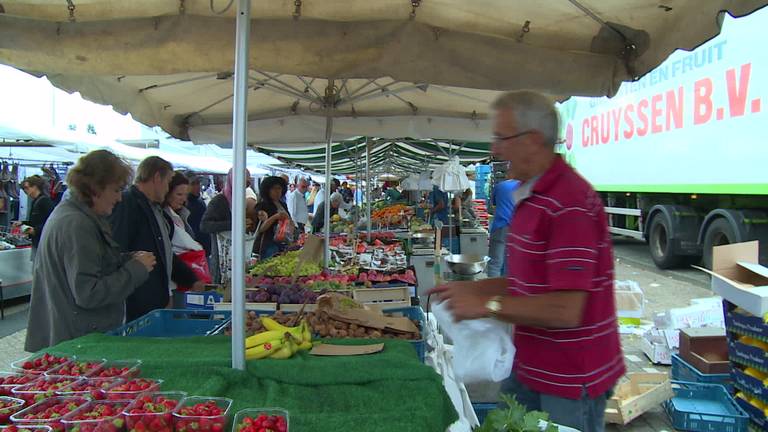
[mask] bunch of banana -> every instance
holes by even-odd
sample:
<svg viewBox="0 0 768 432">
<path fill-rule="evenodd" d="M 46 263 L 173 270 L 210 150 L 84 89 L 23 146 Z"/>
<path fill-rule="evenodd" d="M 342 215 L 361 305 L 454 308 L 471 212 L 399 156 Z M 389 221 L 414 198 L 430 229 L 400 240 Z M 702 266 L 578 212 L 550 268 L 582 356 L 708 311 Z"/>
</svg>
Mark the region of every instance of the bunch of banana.
<svg viewBox="0 0 768 432">
<path fill-rule="evenodd" d="M 303 319 L 298 326 L 292 327 L 287 327 L 280 324 L 271 318 L 267 317 L 261 317 L 260 320 L 266 331 L 247 338 L 245 339 L 247 360 L 268 358 L 273 359 L 286 359 L 291 357 L 298 351 L 311 349 L 313 345 L 311 332 L 308 323 Z"/>
</svg>

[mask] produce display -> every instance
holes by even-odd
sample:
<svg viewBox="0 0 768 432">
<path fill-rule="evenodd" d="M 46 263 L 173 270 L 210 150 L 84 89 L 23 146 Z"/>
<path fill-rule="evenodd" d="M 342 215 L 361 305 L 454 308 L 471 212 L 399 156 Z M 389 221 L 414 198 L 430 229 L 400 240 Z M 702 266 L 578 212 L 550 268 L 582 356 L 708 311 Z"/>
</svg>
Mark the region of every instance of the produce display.
<svg viewBox="0 0 768 432">
<path fill-rule="evenodd" d="M 59 396 L 76 396 L 87 397 L 96 400 L 104 399 L 106 390 L 114 386 L 123 382 L 123 380 L 119 378 L 90 378 L 84 380 L 78 381 L 56 392 Z"/>
<path fill-rule="evenodd" d="M 104 363 L 104 360 L 98 361 L 84 361 L 74 360 L 57 367 L 44 372 L 46 376 L 87 376 L 98 371 Z"/>
<path fill-rule="evenodd" d="M 357 278 L 358 282 L 366 284 L 403 282 L 412 285 L 416 285 L 417 283 L 415 272 L 411 269 L 407 269 L 403 271 L 391 273 L 385 273 L 372 270 L 365 272 L 361 271 Z"/>
<path fill-rule="evenodd" d="M 66 357 L 62 357 L 46 353 L 45 354 L 16 362 L 11 366 L 15 369 L 35 374 L 42 374 L 47 371 L 70 361 L 71 359 Z"/>
<path fill-rule="evenodd" d="M 249 289 L 246 292 L 246 301 L 261 303 L 270 302 L 282 304 L 301 304 L 305 303 L 312 304 L 316 302 L 318 295 L 322 294 L 306 288 L 303 288 L 297 285 L 291 286 L 284 286 L 272 285 L 265 288 Z"/>
<path fill-rule="evenodd" d="M 0 376 L 0 396 L 11 396 L 13 389 L 22 385 L 29 383 L 39 378 L 39 375 L 26 374 L 22 373 L 2 373 Z"/>
<path fill-rule="evenodd" d="M 122 412 L 129 404 L 124 401 L 92 401 L 83 407 L 68 415 L 63 421 L 66 427 L 67 432 L 122 432 L 125 427 L 125 420 Z"/>
<path fill-rule="evenodd" d="M 166 392 L 164 393 L 146 394 L 136 399 L 125 411 L 126 426 L 129 432 L 173 432 L 173 419 L 172 412 L 178 405 L 181 399 L 186 396 L 184 392 Z"/>
<path fill-rule="evenodd" d="M 371 214 L 371 220 L 374 222 L 384 224 L 398 224 L 402 222 L 404 215 L 413 213 L 413 209 L 405 205 L 400 204 L 396 204 L 386 207 L 373 210 Z"/>
<path fill-rule="evenodd" d="M 105 392 L 106 399 L 114 401 L 117 400 L 133 400 L 141 394 L 143 393 L 157 391 L 162 384 L 163 380 L 159 380 L 144 378 L 136 378 L 127 380 L 115 386 L 108 388 Z"/>
<path fill-rule="evenodd" d="M 181 407 L 174 413 L 174 424 L 176 432 L 223 432 L 227 422 L 227 414 L 233 400 L 222 398 L 190 397 L 183 400 Z"/>
<path fill-rule="evenodd" d="M 286 416 L 273 414 L 272 412 L 264 412 L 251 416 L 245 416 L 236 424 L 233 432 L 288 432 L 288 421 Z"/>
<path fill-rule="evenodd" d="M 525 407 L 517 402 L 515 398 L 508 395 L 501 395 L 501 399 L 508 405 L 508 409 L 496 409 L 488 413 L 488 414 L 480 428 L 476 429 L 477 432 L 558 432 L 558 426 L 548 422 L 549 414 L 539 411 L 526 411 Z"/>
<path fill-rule="evenodd" d="M 62 396 L 48 399 L 14 414 L 11 419 L 15 424 L 19 425 L 30 426 L 40 424 L 44 424 L 49 426 L 55 431 L 60 432 L 64 430 L 64 426 L 61 422 L 64 416 L 84 405 L 88 403 L 88 399 L 79 397 L 63 398 Z"/>
<path fill-rule="evenodd" d="M 250 269 L 249 273 L 253 276 L 261 275 L 274 276 L 292 276 L 297 264 L 300 251 L 291 251 L 257 263 Z M 316 263 L 304 263 L 299 272 L 299 276 L 307 276 L 319 274 L 322 270 L 321 264 Z"/>
<path fill-rule="evenodd" d="M 4 425 L 10 423 L 10 417 L 14 414 L 22 409 L 26 402 L 20 399 L 5 397 L 0 397 L 0 425 Z"/>
<path fill-rule="evenodd" d="M 42 401 L 55 395 L 56 392 L 76 382 L 80 378 L 70 377 L 43 377 L 35 381 L 15 388 L 12 391 L 14 397 L 25 400 L 29 405 Z"/>
<path fill-rule="evenodd" d="M 304 350 L 309 350 L 313 347 L 312 340 L 312 334 L 310 329 L 306 320 L 302 320 L 298 326 L 292 327 L 287 327 L 281 324 L 287 324 L 290 320 L 281 323 L 269 317 L 261 317 L 260 321 L 265 330 L 245 339 L 246 350 L 246 359 L 250 360 L 267 358 L 272 359 L 287 359 L 293 356 L 296 352 Z"/>
</svg>

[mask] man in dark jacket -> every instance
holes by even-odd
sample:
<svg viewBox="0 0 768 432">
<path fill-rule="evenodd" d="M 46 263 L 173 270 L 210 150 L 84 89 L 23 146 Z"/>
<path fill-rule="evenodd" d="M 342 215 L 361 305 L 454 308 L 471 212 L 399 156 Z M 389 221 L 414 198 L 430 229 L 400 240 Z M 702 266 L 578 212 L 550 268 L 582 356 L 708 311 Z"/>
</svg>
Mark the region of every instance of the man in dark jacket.
<svg viewBox="0 0 768 432">
<path fill-rule="evenodd" d="M 126 320 L 130 321 L 140 317 L 153 310 L 165 308 L 169 304 L 170 296 L 170 279 L 182 286 L 192 286 L 193 290 L 202 288 L 202 283 L 198 281 L 193 271 L 173 253 L 171 242 L 174 226 L 161 207 L 169 188 L 169 182 L 173 175 L 172 165 L 161 158 L 153 156 L 143 160 L 137 169 L 135 183 L 131 188 L 123 193 L 122 201 L 115 206 L 110 220 L 114 238 L 120 245 L 123 252 L 140 251 L 152 252 L 157 259 L 157 264 L 150 274 L 146 282 L 137 288 L 126 300 Z"/>
<path fill-rule="evenodd" d="M 188 221 L 195 235 L 195 240 L 201 244 L 206 252 L 206 256 L 210 256 L 211 250 L 211 239 L 210 235 L 201 231 L 201 221 L 207 207 L 201 196 L 201 183 L 199 177 L 193 177 L 190 183 L 190 189 L 187 200 L 186 206 L 190 213 Z"/>
</svg>

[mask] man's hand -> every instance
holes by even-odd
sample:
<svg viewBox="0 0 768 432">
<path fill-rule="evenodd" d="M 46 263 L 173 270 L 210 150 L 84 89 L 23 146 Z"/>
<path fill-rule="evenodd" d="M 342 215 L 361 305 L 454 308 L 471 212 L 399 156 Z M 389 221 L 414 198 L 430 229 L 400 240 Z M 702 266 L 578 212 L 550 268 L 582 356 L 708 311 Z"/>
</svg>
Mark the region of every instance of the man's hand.
<svg viewBox="0 0 768 432">
<path fill-rule="evenodd" d="M 192 290 L 190 291 L 198 292 L 205 291 L 205 286 L 204 282 L 200 281 L 198 281 L 194 283 L 190 289 Z"/>
<path fill-rule="evenodd" d="M 482 289 L 480 282 L 468 282 L 450 282 L 435 287 L 428 291 L 428 295 L 433 294 L 437 296 L 438 301 L 445 302 L 447 307 L 452 313 L 456 321 L 481 318 L 487 316 L 488 312 L 485 306 L 492 295 L 489 295 L 488 290 Z"/>
</svg>

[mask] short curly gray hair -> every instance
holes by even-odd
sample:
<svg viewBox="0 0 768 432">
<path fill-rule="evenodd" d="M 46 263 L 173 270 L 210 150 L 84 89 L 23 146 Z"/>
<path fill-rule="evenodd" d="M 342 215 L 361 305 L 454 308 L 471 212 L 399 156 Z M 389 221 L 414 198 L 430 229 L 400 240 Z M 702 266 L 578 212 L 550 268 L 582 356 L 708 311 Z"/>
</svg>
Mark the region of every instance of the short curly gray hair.
<svg viewBox="0 0 768 432">
<path fill-rule="evenodd" d="M 532 91 L 525 90 L 502 93 L 492 104 L 492 108 L 497 111 L 508 110 L 513 114 L 515 121 L 520 132 L 528 130 L 535 130 L 541 133 L 544 137 L 546 142 L 554 146 L 559 137 L 559 116 L 553 99 L 543 94 Z"/>
</svg>

